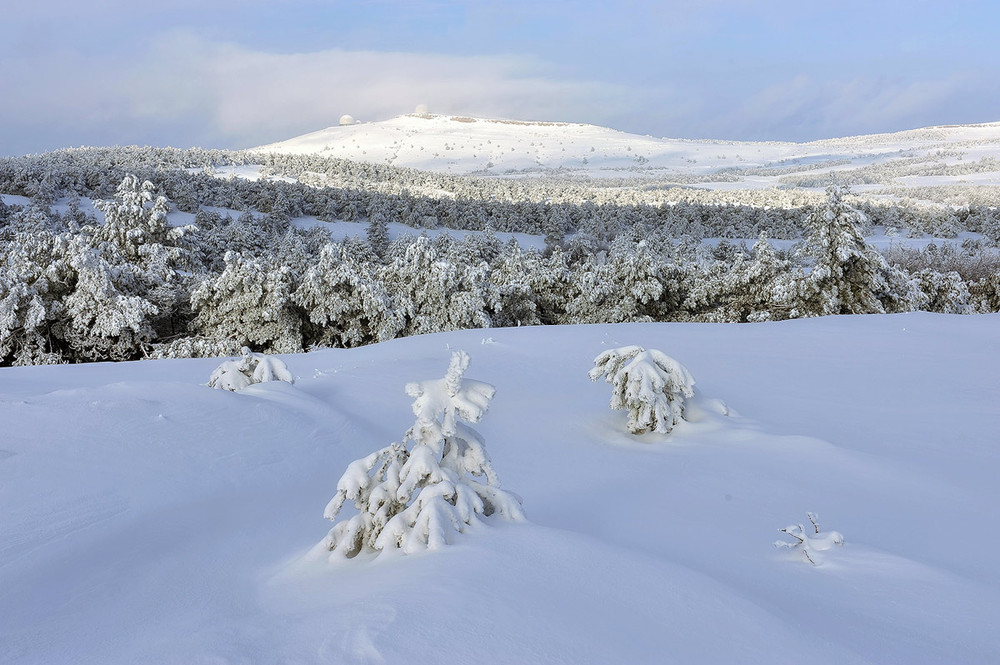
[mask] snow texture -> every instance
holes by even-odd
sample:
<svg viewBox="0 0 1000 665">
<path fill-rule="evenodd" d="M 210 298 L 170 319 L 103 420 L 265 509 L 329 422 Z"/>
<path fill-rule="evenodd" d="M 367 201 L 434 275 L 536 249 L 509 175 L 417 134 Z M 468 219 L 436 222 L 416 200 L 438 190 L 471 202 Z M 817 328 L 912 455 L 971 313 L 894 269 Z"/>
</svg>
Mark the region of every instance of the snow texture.
<svg viewBox="0 0 1000 665">
<path fill-rule="evenodd" d="M 701 187 L 719 190 L 767 190 L 792 184 L 822 190 L 834 176 L 844 180 L 856 176 L 866 190 L 883 187 L 884 178 L 867 173 L 886 165 L 902 165 L 887 176 L 897 185 L 917 191 L 920 187 L 956 184 L 1000 185 L 1000 164 L 995 159 L 1000 138 L 1000 122 L 934 127 L 884 134 L 846 137 L 803 143 L 677 139 L 635 135 L 599 126 L 564 122 L 532 122 L 417 113 L 378 122 L 335 126 L 254 149 L 265 153 L 308 154 L 457 174 L 474 174 L 489 177 L 528 178 L 552 174 L 564 179 L 625 177 L 670 180 L 683 184 L 691 179 Z M 935 168 L 921 168 L 920 160 L 932 161 Z"/>
</svg>

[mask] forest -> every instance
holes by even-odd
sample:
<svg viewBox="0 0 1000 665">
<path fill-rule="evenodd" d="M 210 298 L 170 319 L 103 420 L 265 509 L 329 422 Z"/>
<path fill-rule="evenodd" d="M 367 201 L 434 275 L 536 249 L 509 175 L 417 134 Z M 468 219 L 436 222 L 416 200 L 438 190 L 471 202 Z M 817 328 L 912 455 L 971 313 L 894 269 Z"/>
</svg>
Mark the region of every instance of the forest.
<svg viewBox="0 0 1000 665">
<path fill-rule="evenodd" d="M 826 193 L 790 187 L 763 191 L 711 191 L 684 184 L 627 180 L 591 182 L 547 177 L 524 179 L 457 176 L 311 156 L 191 149 L 121 147 L 76 149 L 0 160 L 0 192 L 17 202 L 0 203 L 0 365 L 18 365 L 235 354 L 244 346 L 262 353 L 285 353 L 320 347 L 352 347 L 404 336 L 463 329 L 533 325 L 654 321 L 757 322 L 826 315 L 924 311 L 955 313 L 1000 312 L 1000 215 L 995 188 L 982 188 L 956 206 L 956 187 L 924 194 L 942 201 L 932 205 L 903 197 L 856 196 L 845 183 L 823 181 Z M 917 247 L 901 242 L 879 252 L 865 241 L 875 226 L 890 236 L 946 238 Z M 327 224 L 295 225 L 302 218 L 366 223 L 367 235 L 336 240 Z M 545 246 L 527 247 L 496 237 L 501 231 L 543 236 Z M 389 223 L 411 226 L 412 232 L 390 240 Z M 178 210 L 194 222 L 175 226 L 167 217 Z M 477 231 L 459 237 L 440 230 Z"/>
</svg>

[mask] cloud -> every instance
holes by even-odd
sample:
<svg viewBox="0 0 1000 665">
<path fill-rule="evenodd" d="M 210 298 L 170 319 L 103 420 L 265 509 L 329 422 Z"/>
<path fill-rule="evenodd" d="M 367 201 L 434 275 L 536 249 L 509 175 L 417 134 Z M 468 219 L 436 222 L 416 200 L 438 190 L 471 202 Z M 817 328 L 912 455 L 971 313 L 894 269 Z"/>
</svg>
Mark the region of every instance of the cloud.
<svg viewBox="0 0 1000 665">
<path fill-rule="evenodd" d="M 427 54 L 334 50 L 294 54 L 268 53 L 230 44 L 217 45 L 180 33 L 159 42 L 148 62 L 136 69 L 125 91 L 137 116 L 157 119 L 187 117 L 208 122 L 214 132 L 232 142 L 254 144 L 332 125 L 345 112 L 362 119 L 382 119 L 411 111 L 420 102 L 435 110 L 515 117 L 561 118 L 579 113 L 580 108 L 598 104 L 603 108 L 623 106 L 622 91 L 609 84 L 559 81 L 545 76 L 542 64 L 520 57 L 464 57 Z"/>
<path fill-rule="evenodd" d="M 804 140 L 938 124 L 995 120 L 1000 96 L 987 62 L 975 69 L 873 73 L 824 63 L 808 67 L 736 66 L 703 59 L 664 65 L 637 57 L 608 61 L 606 67 L 567 66 L 560 55 L 473 55 L 332 48 L 299 53 L 211 40 L 201 33 L 181 28 L 101 49 L 90 44 L 50 40 L 51 44 L 17 46 L 0 46 L 0 90 L 11 92 L 0 106 L 0 154 L 17 154 L 73 145 L 143 144 L 246 148 L 334 125 L 343 113 L 365 120 L 387 119 L 425 103 L 435 112 L 529 119 L 566 120 L 602 124 L 627 131 L 690 138 Z"/>
<path fill-rule="evenodd" d="M 990 89 L 992 77 L 986 72 L 969 71 L 935 78 L 914 78 L 863 76 L 841 79 L 825 79 L 801 75 L 764 87 L 744 99 L 730 105 L 733 110 L 715 119 L 719 131 L 743 138 L 805 140 L 914 128 L 935 124 L 992 121 L 1000 94 L 983 94 Z"/>
<path fill-rule="evenodd" d="M 563 80 L 549 72 L 547 64 L 535 58 L 516 56 L 467 56 L 332 49 L 309 53 L 276 53 L 207 40 L 191 32 L 177 31 L 152 39 L 145 51 L 124 57 L 76 50 L 50 51 L 23 54 L 0 69 L 0 87 L 20 92 L 0 106 L 0 153 L 14 154 L 69 145 L 136 143 L 230 147 L 250 147 L 333 125 L 345 112 L 363 120 L 381 120 L 412 111 L 417 104 L 427 104 L 433 111 L 526 119 L 584 120 L 610 118 L 629 109 L 629 91 L 614 83 Z M 20 139 L 30 135 L 36 143 L 21 149 Z"/>
<path fill-rule="evenodd" d="M 417 104 L 427 104 L 433 111 L 529 119 L 575 119 L 594 109 L 605 116 L 628 108 L 627 91 L 615 84 L 561 80 L 547 73 L 545 63 L 526 57 L 466 56 L 338 50 L 288 54 L 260 51 L 233 44 L 214 43 L 187 32 L 175 32 L 155 39 L 145 53 L 125 59 L 76 51 L 25 56 L 17 65 L 0 70 L 0 86 L 23 93 L 0 108 L 0 144 L 16 144 L 16 133 L 43 133 L 64 143 L 45 146 L 132 142 L 219 147 L 248 147 L 327 127 L 345 113 L 367 120 L 384 119 L 412 111 Z"/>
</svg>

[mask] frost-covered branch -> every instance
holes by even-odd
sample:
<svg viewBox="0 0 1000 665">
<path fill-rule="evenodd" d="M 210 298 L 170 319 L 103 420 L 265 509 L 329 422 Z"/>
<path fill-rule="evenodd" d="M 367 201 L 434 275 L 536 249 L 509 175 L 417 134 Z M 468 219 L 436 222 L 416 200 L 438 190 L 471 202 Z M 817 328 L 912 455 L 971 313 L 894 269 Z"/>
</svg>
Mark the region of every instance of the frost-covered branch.
<svg viewBox="0 0 1000 665">
<path fill-rule="evenodd" d="M 778 541 L 774 542 L 774 547 L 795 549 L 801 553 L 810 564 L 817 565 L 822 562 L 821 556 L 817 553 L 826 551 L 837 545 L 844 545 L 844 536 L 837 531 L 821 532 L 816 514 L 808 511 L 807 516 L 811 524 L 811 532 L 801 524 L 794 524 L 778 530 L 793 538 L 795 542 Z"/>
</svg>

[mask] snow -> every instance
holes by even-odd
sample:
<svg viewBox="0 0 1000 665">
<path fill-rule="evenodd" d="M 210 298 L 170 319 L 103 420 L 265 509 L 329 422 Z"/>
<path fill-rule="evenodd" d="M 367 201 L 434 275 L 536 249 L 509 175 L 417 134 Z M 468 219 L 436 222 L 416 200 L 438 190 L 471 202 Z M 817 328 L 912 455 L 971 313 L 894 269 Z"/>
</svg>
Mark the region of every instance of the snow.
<svg viewBox="0 0 1000 665">
<path fill-rule="evenodd" d="M 0 193 L 0 201 L 9 206 L 12 205 L 19 205 L 26 206 L 31 203 L 31 199 L 27 197 L 16 195 Z"/>
<path fill-rule="evenodd" d="M 447 173 L 509 178 L 552 177 L 562 179 L 640 178 L 722 190 L 769 189 L 786 185 L 782 179 L 797 176 L 815 177 L 833 171 L 846 173 L 860 168 L 891 163 L 910 158 L 924 158 L 923 166 L 971 165 L 986 157 L 1000 158 L 1000 123 L 935 127 L 886 134 L 838 138 L 807 143 L 753 142 L 665 138 L 636 135 L 592 125 L 561 122 L 530 122 L 414 113 L 384 121 L 332 127 L 251 150 L 291 154 L 309 154 Z M 909 187 L 961 183 L 1000 184 L 1000 167 L 963 175 L 904 174 L 892 179 L 892 184 Z M 752 170 L 762 167 L 778 171 L 760 173 Z"/>
<path fill-rule="evenodd" d="M 0 663 L 130 663 L 285 662 L 308 663 L 694 663 L 994 663 L 1000 648 L 1000 578 L 991 518 L 1000 512 L 997 377 L 1000 315 L 952 316 L 918 313 L 892 316 L 840 317 L 748 325 L 641 324 L 475 330 L 402 339 L 367 347 L 281 356 L 297 381 L 262 383 L 233 394 L 203 386 L 218 358 L 0 369 L 0 417 L 6 428 L 0 447 Z M 490 409 L 477 426 L 500 478 L 522 497 L 527 523 L 478 524 L 438 551 L 336 562 L 309 555 L 330 527 L 322 512 L 349 463 L 401 438 L 413 420 L 406 383 L 439 375 L 456 348 L 472 356 L 471 375 L 497 387 Z M 688 367 L 703 392 L 731 406 L 728 417 L 707 409 L 667 434 L 628 435 L 624 413 L 608 409 L 607 386 L 586 379 L 594 357 L 605 350 L 631 344 L 660 349 Z M 813 567 L 796 550 L 774 548 L 783 526 L 800 521 L 814 511 L 823 529 L 843 534 L 844 545 L 822 550 L 822 563 Z"/>
<path fill-rule="evenodd" d="M 304 216 L 291 219 L 292 226 L 301 229 L 309 229 L 319 226 L 327 230 L 334 241 L 342 241 L 348 238 L 355 237 L 363 240 L 367 238 L 368 223 L 343 221 L 327 222 L 312 216 Z M 423 234 L 432 239 L 444 235 L 449 235 L 459 241 L 469 235 L 479 235 L 483 232 L 470 230 L 441 228 L 429 229 L 416 228 L 390 221 L 387 225 L 389 239 L 394 240 L 406 236 L 417 237 Z M 541 250 L 545 247 L 544 236 L 525 233 L 494 231 L 494 236 L 504 244 L 514 238 L 522 249 L 534 248 Z"/>
</svg>

